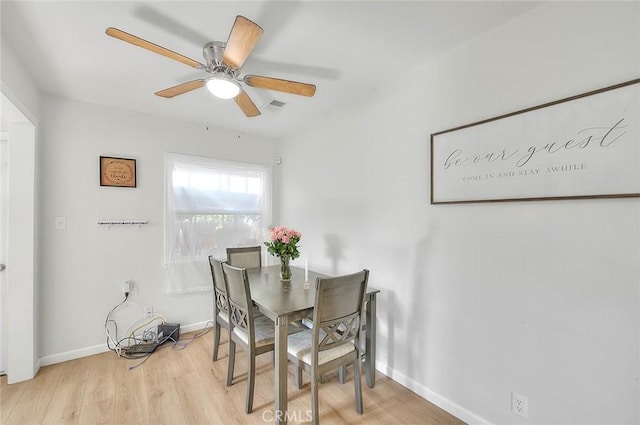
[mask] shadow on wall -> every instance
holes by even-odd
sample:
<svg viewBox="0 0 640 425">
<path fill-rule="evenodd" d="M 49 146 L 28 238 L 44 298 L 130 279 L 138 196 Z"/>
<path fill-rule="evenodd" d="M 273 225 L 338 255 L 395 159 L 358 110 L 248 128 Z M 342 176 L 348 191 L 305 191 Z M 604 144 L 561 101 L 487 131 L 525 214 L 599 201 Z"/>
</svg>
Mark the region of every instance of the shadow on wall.
<svg viewBox="0 0 640 425">
<path fill-rule="evenodd" d="M 331 267 L 333 275 L 337 275 L 339 268 L 339 261 L 344 258 L 344 244 L 342 240 L 338 235 L 334 234 L 326 234 L 325 237 L 326 250 L 326 254 L 331 260 Z"/>
<path fill-rule="evenodd" d="M 409 345 L 406 350 L 407 356 L 405 365 L 408 365 L 407 376 L 420 382 L 424 382 L 425 375 L 423 374 L 429 361 L 428 355 L 433 315 L 433 311 L 429 309 L 430 301 L 434 294 L 428 278 L 427 268 L 432 250 L 433 235 L 427 234 L 419 240 L 415 250 L 415 257 L 413 261 L 413 271 L 406 296 L 410 299 L 405 303 L 408 307 L 407 312 L 406 328 L 409 335 L 413 335 L 414 343 Z"/>
<path fill-rule="evenodd" d="M 394 362 L 395 356 L 395 350 L 399 348 L 401 352 L 407 349 L 404 347 L 398 347 L 395 338 L 395 332 L 396 326 L 402 326 L 402 323 L 396 323 L 398 316 L 391 313 L 401 310 L 396 293 L 395 291 L 385 290 L 386 294 L 384 301 L 387 314 L 386 320 L 387 334 L 386 336 L 387 340 L 387 368 L 395 371 L 395 366 Z M 378 322 L 382 319 L 378 316 Z"/>
</svg>

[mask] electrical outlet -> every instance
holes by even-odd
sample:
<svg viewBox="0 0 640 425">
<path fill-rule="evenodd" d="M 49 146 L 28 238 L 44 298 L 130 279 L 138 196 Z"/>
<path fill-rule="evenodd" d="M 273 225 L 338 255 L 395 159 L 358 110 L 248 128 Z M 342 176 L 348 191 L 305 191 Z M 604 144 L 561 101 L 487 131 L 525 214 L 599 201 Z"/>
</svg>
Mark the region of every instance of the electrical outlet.
<svg viewBox="0 0 640 425">
<path fill-rule="evenodd" d="M 527 398 L 517 393 L 512 392 L 512 396 L 511 407 L 512 413 L 523 417 L 527 417 L 528 413 L 528 402 Z"/>
<path fill-rule="evenodd" d="M 54 218 L 55 229 L 58 230 L 65 230 L 66 228 L 66 217 L 64 216 L 58 216 Z"/>
<path fill-rule="evenodd" d="M 132 294 L 131 293 L 131 285 L 133 283 L 129 280 L 122 283 L 122 295 L 125 296 Z"/>
<path fill-rule="evenodd" d="M 148 306 L 144 308 L 144 311 L 147 317 L 151 316 L 153 313 L 153 308 L 152 306 Z"/>
</svg>

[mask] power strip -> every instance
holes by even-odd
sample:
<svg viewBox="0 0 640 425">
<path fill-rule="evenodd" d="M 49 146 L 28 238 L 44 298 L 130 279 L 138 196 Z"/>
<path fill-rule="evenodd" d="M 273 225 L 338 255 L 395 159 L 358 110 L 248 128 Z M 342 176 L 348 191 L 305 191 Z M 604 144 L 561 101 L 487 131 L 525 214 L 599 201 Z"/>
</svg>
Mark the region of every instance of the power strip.
<svg viewBox="0 0 640 425">
<path fill-rule="evenodd" d="M 140 343 L 142 344 L 138 344 L 130 346 L 125 349 L 125 354 L 129 355 L 130 354 L 139 354 L 150 353 L 154 351 L 157 347 L 159 345 L 156 343 Z"/>
</svg>

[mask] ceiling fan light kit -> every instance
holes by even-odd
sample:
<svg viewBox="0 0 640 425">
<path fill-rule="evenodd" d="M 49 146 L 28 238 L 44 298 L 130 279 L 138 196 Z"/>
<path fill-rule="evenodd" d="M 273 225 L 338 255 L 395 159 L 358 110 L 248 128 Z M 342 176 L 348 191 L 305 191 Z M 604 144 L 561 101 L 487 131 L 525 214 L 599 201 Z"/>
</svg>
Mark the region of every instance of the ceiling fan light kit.
<svg viewBox="0 0 640 425">
<path fill-rule="evenodd" d="M 315 94 L 316 85 L 255 75 L 249 75 L 239 78 L 240 70 L 262 35 L 263 29 L 252 21 L 242 16 L 237 16 L 226 43 L 220 42 L 207 42 L 202 49 L 206 65 L 175 52 L 113 27 L 108 27 L 105 34 L 193 67 L 211 74 L 208 78 L 195 80 L 184 83 L 156 92 L 157 96 L 169 98 L 197 89 L 205 85 L 212 94 L 221 99 L 233 99 L 247 117 L 259 116 L 260 112 L 255 104 L 243 89 L 241 83 L 252 87 L 266 89 L 310 97 Z"/>
<path fill-rule="evenodd" d="M 220 72 L 216 74 L 206 82 L 206 86 L 210 93 L 219 98 L 224 99 L 229 99 L 234 98 L 240 93 L 241 89 L 240 84 L 223 73 Z"/>
</svg>

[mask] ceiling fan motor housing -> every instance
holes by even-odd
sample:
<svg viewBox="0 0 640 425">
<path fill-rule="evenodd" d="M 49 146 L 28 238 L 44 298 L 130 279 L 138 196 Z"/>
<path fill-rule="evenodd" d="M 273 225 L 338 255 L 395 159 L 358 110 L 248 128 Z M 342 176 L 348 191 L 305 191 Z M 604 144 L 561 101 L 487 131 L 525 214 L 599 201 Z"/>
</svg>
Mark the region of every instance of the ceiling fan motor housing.
<svg viewBox="0 0 640 425">
<path fill-rule="evenodd" d="M 214 41 L 206 43 L 203 48 L 203 55 L 208 67 L 209 66 L 220 66 L 224 64 L 222 59 L 226 43 Z"/>
</svg>

